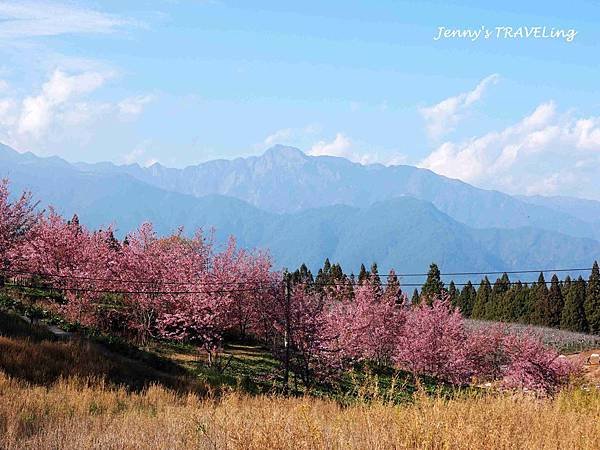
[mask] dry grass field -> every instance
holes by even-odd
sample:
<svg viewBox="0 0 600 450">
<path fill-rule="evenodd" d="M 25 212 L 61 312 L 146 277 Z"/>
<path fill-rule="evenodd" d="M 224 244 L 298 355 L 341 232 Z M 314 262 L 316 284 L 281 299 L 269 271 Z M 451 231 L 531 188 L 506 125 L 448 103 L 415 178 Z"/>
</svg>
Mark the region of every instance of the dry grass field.
<svg viewBox="0 0 600 450">
<path fill-rule="evenodd" d="M 454 395 L 435 396 L 419 391 L 398 405 L 385 401 L 385 397 L 370 396 L 368 401 L 359 400 L 342 405 L 339 401 L 305 396 L 288 398 L 276 395 L 249 395 L 229 386 L 219 390 L 189 375 L 113 353 L 93 343 L 75 340 L 63 342 L 51 339 L 43 330 L 26 329 L 5 318 L 1 322 L 5 336 L 0 336 L 0 449 L 289 449 L 498 448 L 554 448 L 600 448 L 600 393 L 596 388 L 570 387 L 553 398 L 537 398 L 531 395 L 487 392 L 461 392 Z"/>
<path fill-rule="evenodd" d="M 156 385 L 137 393 L 79 379 L 60 380 L 48 387 L 30 385 L 0 374 L 0 449 L 163 449 L 190 448 L 213 449 L 322 449 L 459 448 L 507 448 L 552 449 L 600 448 L 600 394 L 596 391 L 566 390 L 553 399 L 536 399 L 529 396 L 488 394 L 448 400 L 417 395 L 413 402 L 397 406 L 376 402 L 343 407 L 336 402 L 309 398 L 288 398 L 265 396 L 248 396 L 232 393 L 213 399 L 202 398 L 195 394 L 183 395 Z"/>
</svg>

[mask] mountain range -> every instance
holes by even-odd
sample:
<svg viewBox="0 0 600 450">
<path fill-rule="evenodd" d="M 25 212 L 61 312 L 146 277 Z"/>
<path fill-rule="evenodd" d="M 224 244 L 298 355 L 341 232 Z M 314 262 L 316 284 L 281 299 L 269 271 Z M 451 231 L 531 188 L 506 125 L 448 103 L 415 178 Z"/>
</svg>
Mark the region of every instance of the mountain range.
<svg viewBox="0 0 600 450">
<path fill-rule="evenodd" d="M 71 163 L 57 157 L 39 157 L 31 153 L 20 153 L 0 143 L 0 177 L 9 177 L 13 191 L 30 190 L 43 206 L 52 205 L 67 217 L 76 212 L 83 223 L 91 227 L 113 225 L 121 237 L 147 219 L 152 221 L 159 233 L 167 233 L 182 225 L 186 230 L 215 228 L 218 243 L 233 233 L 243 247 L 269 249 L 277 266 L 295 267 L 304 262 L 314 269 L 327 257 L 351 271 L 363 263 L 377 262 L 381 268 L 394 267 L 403 272 L 424 271 L 433 260 L 446 271 L 490 271 L 546 267 L 589 266 L 600 254 L 600 202 L 573 198 L 512 196 L 500 192 L 480 189 L 463 182 L 438 175 L 428 170 L 407 166 L 360 165 L 339 157 L 309 156 L 294 147 L 275 146 L 260 156 L 230 160 L 216 160 L 180 169 L 168 168 L 156 163 L 149 167 L 130 165 Z"/>
</svg>

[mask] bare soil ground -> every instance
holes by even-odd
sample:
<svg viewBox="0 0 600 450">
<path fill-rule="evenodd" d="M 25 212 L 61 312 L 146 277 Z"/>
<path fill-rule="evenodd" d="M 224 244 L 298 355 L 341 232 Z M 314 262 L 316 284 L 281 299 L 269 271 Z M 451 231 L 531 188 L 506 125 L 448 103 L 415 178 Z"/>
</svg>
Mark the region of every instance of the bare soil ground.
<svg viewBox="0 0 600 450">
<path fill-rule="evenodd" d="M 578 353 L 566 356 L 571 360 L 579 364 L 582 364 L 583 370 L 583 376 L 584 380 L 593 385 L 600 388 L 600 364 L 596 363 L 597 359 L 595 358 L 590 362 L 590 355 L 595 354 L 600 354 L 600 348 L 588 350 Z"/>
</svg>

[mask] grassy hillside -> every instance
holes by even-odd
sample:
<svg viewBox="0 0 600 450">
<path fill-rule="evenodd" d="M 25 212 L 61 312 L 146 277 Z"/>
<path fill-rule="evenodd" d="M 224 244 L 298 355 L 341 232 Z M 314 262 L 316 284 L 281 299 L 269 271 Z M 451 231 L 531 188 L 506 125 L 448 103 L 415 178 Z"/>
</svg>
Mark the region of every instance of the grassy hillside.
<svg viewBox="0 0 600 450">
<path fill-rule="evenodd" d="M 207 368 L 190 347 L 155 342 L 150 348 L 140 349 L 99 337 L 78 335 L 66 340 L 58 339 L 43 326 L 31 326 L 14 313 L 0 310 L 0 449 L 52 449 L 232 448 L 236 449 L 299 448 L 598 448 L 595 438 L 600 432 L 600 391 L 570 387 L 553 398 L 540 399 L 522 394 L 502 394 L 483 391 L 442 389 L 429 380 L 419 386 L 410 383 L 409 379 L 382 373 L 355 373 L 335 390 L 322 388 L 286 397 L 278 394 L 275 363 L 258 347 L 247 344 L 230 344 L 226 350 L 221 368 Z"/>
<path fill-rule="evenodd" d="M 131 391 L 139 391 L 156 384 L 181 393 L 193 392 L 201 396 L 219 396 L 226 392 L 237 391 L 247 394 L 279 394 L 283 392 L 280 365 L 265 349 L 252 343 L 228 342 L 215 365 L 208 366 L 205 354 L 188 345 L 168 342 L 151 341 L 142 349 L 112 336 L 94 334 L 93 330 L 81 329 L 69 339 L 57 339 L 41 321 L 39 325 L 31 325 L 14 311 L 2 310 L 0 305 L 0 368 L 8 375 L 36 385 L 48 385 L 60 379 L 74 377 L 83 378 L 92 377 L 112 386 L 122 386 Z M 383 398 L 395 402 L 407 401 L 417 389 L 412 376 L 405 372 L 379 367 L 362 367 L 346 374 L 337 384 L 316 383 L 307 388 L 299 379 L 292 378 L 290 394 L 295 396 L 310 395 L 314 397 L 333 398 L 342 403 L 348 404 L 371 398 Z M 448 395 L 457 389 L 424 376 L 419 382 L 424 392 Z"/>
<path fill-rule="evenodd" d="M 232 390 L 216 397 L 199 389 L 184 391 L 165 387 L 164 375 L 140 364 L 136 367 L 156 376 L 155 383 L 141 389 L 129 389 L 108 383 L 97 377 L 116 373 L 128 367 L 128 361 L 101 358 L 92 347 L 81 347 L 77 344 L 4 337 L 0 340 L 2 360 L 0 374 L 0 447 L 4 449 L 123 449 L 231 448 L 235 449 L 368 448 L 598 448 L 594 437 L 600 432 L 600 395 L 598 391 L 568 390 L 551 399 L 537 399 L 523 395 L 468 394 L 447 398 L 416 393 L 411 401 L 395 405 L 380 397 L 346 406 L 335 401 L 305 396 L 286 398 L 275 395 L 251 395 Z M 45 370 L 32 376 L 13 370 L 18 362 L 30 370 L 45 363 L 70 375 L 67 379 Z M 20 346 L 16 352 L 6 352 L 12 346 Z"/>
</svg>

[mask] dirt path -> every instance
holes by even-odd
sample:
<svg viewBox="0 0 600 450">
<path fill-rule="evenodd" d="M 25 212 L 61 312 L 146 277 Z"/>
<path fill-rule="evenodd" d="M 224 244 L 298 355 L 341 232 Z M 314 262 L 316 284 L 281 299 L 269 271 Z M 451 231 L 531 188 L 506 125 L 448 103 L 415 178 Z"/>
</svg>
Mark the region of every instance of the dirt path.
<svg viewBox="0 0 600 450">
<path fill-rule="evenodd" d="M 583 369 L 583 376 L 586 381 L 600 388 L 600 365 L 597 357 L 591 358 L 591 355 L 600 355 L 600 349 L 594 349 L 567 356 L 572 361 L 582 365 Z"/>
</svg>

